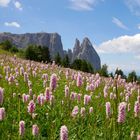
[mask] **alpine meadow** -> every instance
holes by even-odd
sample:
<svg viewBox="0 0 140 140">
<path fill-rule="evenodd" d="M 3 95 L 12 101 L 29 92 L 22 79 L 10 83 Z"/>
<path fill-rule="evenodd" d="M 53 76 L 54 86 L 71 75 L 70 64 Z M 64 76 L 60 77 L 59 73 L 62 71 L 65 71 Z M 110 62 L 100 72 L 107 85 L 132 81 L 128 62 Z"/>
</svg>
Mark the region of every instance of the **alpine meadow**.
<svg viewBox="0 0 140 140">
<path fill-rule="evenodd" d="M 0 0 L 0 140 L 140 140 L 140 0 Z"/>
<path fill-rule="evenodd" d="M 72 139 L 136 139 L 137 135 L 140 138 L 139 134 L 140 128 L 139 129 L 140 101 L 140 89 L 136 82 L 128 83 L 117 74 L 113 79 L 112 77 L 108 78 L 102 77 L 97 73 L 96 74 L 86 73 L 68 68 L 64 68 L 56 65 L 55 62 L 47 64 L 37 62 L 28 60 L 24 60 L 7 54 L 1 54 L 0 57 L 0 98 L 0 139 L 13 139 L 11 140 L 21 139 L 25 140 L 29 139 L 46 139 L 50 140 L 59 139 L 63 140 Z"/>
</svg>

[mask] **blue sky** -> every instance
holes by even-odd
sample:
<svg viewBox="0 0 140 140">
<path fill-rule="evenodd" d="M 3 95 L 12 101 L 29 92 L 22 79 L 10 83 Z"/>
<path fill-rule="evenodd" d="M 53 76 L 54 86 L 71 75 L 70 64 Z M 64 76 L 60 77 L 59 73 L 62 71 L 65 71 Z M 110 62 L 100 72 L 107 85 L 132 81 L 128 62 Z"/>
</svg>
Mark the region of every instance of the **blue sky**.
<svg viewBox="0 0 140 140">
<path fill-rule="evenodd" d="M 29 32 L 57 32 L 61 35 L 64 49 L 73 48 L 75 40 L 77 37 L 81 42 L 84 37 L 88 37 L 91 41 L 97 51 L 100 55 L 102 64 L 106 63 L 109 67 L 109 70 L 113 70 L 117 67 L 127 72 L 135 70 L 140 74 L 140 0 L 0 0 L 0 32 L 24 33 Z"/>
</svg>

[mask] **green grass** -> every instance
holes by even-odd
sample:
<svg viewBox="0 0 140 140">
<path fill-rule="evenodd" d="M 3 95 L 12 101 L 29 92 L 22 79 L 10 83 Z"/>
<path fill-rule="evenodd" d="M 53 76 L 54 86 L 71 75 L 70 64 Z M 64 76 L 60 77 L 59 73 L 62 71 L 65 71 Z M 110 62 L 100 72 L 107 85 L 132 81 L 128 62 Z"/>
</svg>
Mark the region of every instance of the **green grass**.
<svg viewBox="0 0 140 140">
<path fill-rule="evenodd" d="M 13 54 L 0 48 L 0 55 L 3 55 L 1 54 L 5 55 L 12 56 Z"/>
</svg>

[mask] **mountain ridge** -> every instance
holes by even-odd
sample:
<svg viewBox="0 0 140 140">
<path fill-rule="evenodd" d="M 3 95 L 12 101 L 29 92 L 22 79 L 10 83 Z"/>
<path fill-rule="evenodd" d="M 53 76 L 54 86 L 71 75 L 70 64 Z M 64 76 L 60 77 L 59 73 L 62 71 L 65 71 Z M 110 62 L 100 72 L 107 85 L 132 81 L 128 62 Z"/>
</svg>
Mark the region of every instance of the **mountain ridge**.
<svg viewBox="0 0 140 140">
<path fill-rule="evenodd" d="M 19 48 L 24 48 L 28 46 L 29 45 L 36 45 L 47 46 L 49 49 L 52 60 L 58 52 L 62 58 L 63 58 L 65 54 L 68 54 L 70 61 L 71 62 L 72 62 L 76 59 L 84 59 L 90 63 L 91 63 L 93 67 L 95 70 L 99 70 L 101 67 L 101 63 L 100 58 L 89 39 L 86 36 L 83 40 L 81 44 L 80 45 L 80 41 L 76 38 L 75 43 L 73 50 L 69 49 L 66 51 L 63 49 L 63 45 L 61 40 L 61 36 L 57 33 L 48 33 L 44 32 L 32 33 L 25 33 L 21 34 L 9 33 L 3 32 L 5 33 L 0 33 L 0 43 L 6 40 L 8 40 L 12 42 L 12 44 Z"/>
</svg>

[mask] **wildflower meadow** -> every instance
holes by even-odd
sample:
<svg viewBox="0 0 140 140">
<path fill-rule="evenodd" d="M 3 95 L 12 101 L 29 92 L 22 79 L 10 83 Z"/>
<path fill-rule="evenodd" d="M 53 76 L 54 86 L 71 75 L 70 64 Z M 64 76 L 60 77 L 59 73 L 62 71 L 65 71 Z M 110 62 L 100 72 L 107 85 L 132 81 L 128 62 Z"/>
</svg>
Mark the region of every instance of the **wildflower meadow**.
<svg viewBox="0 0 140 140">
<path fill-rule="evenodd" d="M 101 77 L 98 73 L 94 74 L 87 73 L 57 66 L 54 61 L 52 64 L 35 62 L 21 59 L 15 56 L 1 54 L 0 57 L 0 140 L 66 140 L 136 140 L 140 140 L 140 87 L 136 82 L 128 83 L 118 75 L 113 78 L 107 78 Z"/>
</svg>

